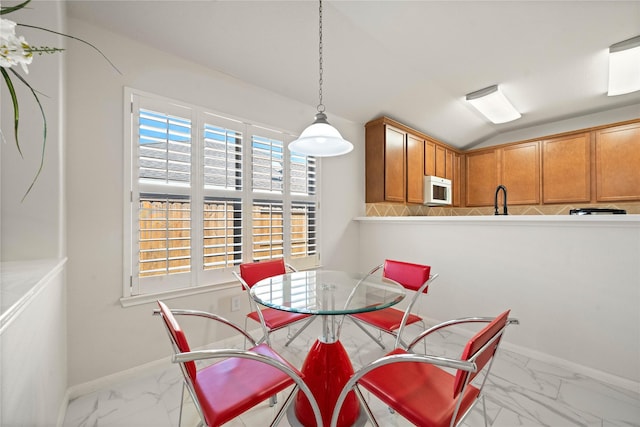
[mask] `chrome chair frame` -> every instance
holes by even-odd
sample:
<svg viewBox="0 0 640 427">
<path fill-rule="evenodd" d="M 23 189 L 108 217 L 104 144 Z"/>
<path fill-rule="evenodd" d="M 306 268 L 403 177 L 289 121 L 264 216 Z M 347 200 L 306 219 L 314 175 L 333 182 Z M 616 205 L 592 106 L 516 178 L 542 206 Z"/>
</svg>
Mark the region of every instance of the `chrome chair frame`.
<svg viewBox="0 0 640 427">
<path fill-rule="evenodd" d="M 508 318 L 505 326 L 501 329 L 471 357 L 467 361 L 463 360 L 431 355 L 411 353 L 388 355 L 380 358 L 366 365 L 357 371 L 344 386 L 337 400 L 329 427 L 335 427 L 343 404 L 349 392 L 354 391 L 369 420 L 376 427 L 380 426 L 372 413 L 371 409 L 358 385 L 359 380 L 372 371 L 386 365 L 394 363 L 403 363 L 412 362 L 425 363 L 447 368 L 451 368 L 472 373 L 477 372 L 476 359 L 490 346 L 503 335 L 508 325 L 520 323 L 516 318 Z M 487 379 L 492 367 L 495 355 L 491 355 L 491 359 L 484 369 L 485 374 L 479 387 L 478 396 L 456 423 L 457 417 L 465 390 L 471 380 L 467 375 L 457 400 L 456 405 L 451 418 L 450 427 L 461 425 L 480 399 L 482 399 L 485 427 L 488 425 L 485 400 L 483 390 Z M 444 328 L 467 323 L 489 323 L 496 319 L 492 317 L 466 317 L 441 323 L 420 333 L 407 347 L 407 351 L 412 351 L 413 347 L 432 333 Z M 393 406 L 389 409 L 394 411 Z"/>
<path fill-rule="evenodd" d="M 382 331 L 392 336 L 396 339 L 394 345 L 397 349 L 400 345 L 405 348 L 407 347 L 406 343 L 402 340 L 401 336 L 409 317 L 412 313 L 413 308 L 426 288 L 440 275 L 436 273 L 434 274 L 430 274 L 429 279 L 416 291 L 411 290 L 414 294 L 404 312 L 399 328 L 394 331 L 383 330 L 373 325 L 349 315 L 348 317 L 367 335 L 384 350 L 386 348 L 382 340 Z M 380 264 L 368 272 L 364 280 L 384 267 L 384 264 Z M 368 325 L 379 330 L 379 336 L 375 337 L 364 325 Z M 424 320 L 419 321 L 425 328 Z"/>
<path fill-rule="evenodd" d="M 306 319 L 297 320 L 277 328 L 271 329 L 267 327 L 262 311 L 254 299 L 251 297 L 250 292 L 251 288 L 238 272 L 232 270 L 232 273 L 241 284 L 244 290 L 246 291 L 249 301 L 250 312 L 245 316 L 245 330 L 247 327 L 248 315 L 250 313 L 256 311 L 260 320 L 260 325 L 264 335 L 258 340 L 258 344 L 265 342 L 270 345 L 269 334 L 281 329 L 288 328 L 293 324 L 301 322 Z M 315 320 L 315 316 L 311 316 L 294 335 L 286 335 L 289 338 L 285 344 L 287 346 L 296 338 Z M 285 263 L 285 269 L 294 272 L 298 271 L 294 267 L 287 263 Z"/>
<path fill-rule="evenodd" d="M 322 418 L 318 404 L 310 389 L 299 375 L 289 367 L 279 361 L 264 355 L 249 350 L 231 349 L 202 350 L 186 352 L 180 352 L 175 343 L 167 325 L 165 323 L 165 329 L 168 335 L 174 351 L 172 362 L 179 364 L 183 377 L 183 382 L 179 416 L 179 425 L 181 425 L 184 400 L 184 392 L 186 388 L 196 408 L 201 420 L 198 426 L 205 426 L 205 416 L 196 394 L 193 382 L 185 367 L 186 362 L 217 359 L 236 358 L 251 359 L 271 366 L 281 371 L 290 377 L 295 385 L 282 404 L 270 426 L 277 426 L 286 413 L 286 409 L 291 405 L 297 392 L 302 391 L 308 399 L 313 410 L 317 426 L 322 426 Z M 173 315 L 195 316 L 205 318 L 223 323 L 242 335 L 254 346 L 260 345 L 248 332 L 229 320 L 215 314 L 198 310 L 170 309 Z M 152 315 L 161 315 L 160 309 L 155 309 Z M 275 405 L 275 400 L 272 396 L 270 406 Z"/>
</svg>

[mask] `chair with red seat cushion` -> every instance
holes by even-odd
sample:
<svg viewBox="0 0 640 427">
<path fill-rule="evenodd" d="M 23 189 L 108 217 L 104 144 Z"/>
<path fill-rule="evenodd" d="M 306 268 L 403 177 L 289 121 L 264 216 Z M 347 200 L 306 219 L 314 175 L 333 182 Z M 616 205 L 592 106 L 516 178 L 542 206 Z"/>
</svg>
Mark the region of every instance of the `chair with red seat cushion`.
<svg viewBox="0 0 640 427">
<path fill-rule="evenodd" d="M 398 348 L 358 370 L 344 387 L 337 400 L 332 419 L 331 426 L 335 426 L 344 400 L 350 391 L 355 391 L 366 413 L 373 425 L 378 425 L 359 387 L 364 388 L 400 415 L 415 425 L 427 427 L 450 427 L 460 425 L 482 397 L 485 422 L 486 426 L 487 421 L 482 390 L 490 373 L 493 359 L 507 324 L 518 324 L 517 319 L 508 319 L 508 310 L 493 319 L 480 317 L 453 320 L 433 327 L 423 332 L 410 343 L 407 350 Z M 414 346 L 433 332 L 456 325 L 479 322 L 489 323 L 468 341 L 459 359 L 411 353 Z M 471 384 L 479 373 L 485 371 L 479 385 Z M 453 374 L 442 368 L 450 368 L 456 370 Z"/>
<path fill-rule="evenodd" d="M 159 309 L 154 312 L 162 317 L 175 352 L 173 363 L 179 363 L 184 376 L 183 393 L 180 410 L 181 418 L 185 387 L 188 390 L 201 418 L 201 424 L 208 426 L 218 426 L 224 424 L 287 388 L 293 387 L 271 425 L 276 425 L 282 418 L 297 392 L 301 390 L 310 400 L 318 426 L 322 423 L 319 408 L 311 392 L 303 380 L 300 372 L 266 344 L 258 344 L 246 331 L 229 321 L 214 314 L 195 310 L 170 310 L 163 302 L 158 301 Z M 223 323 L 244 335 L 254 346 L 248 350 L 232 349 L 223 349 L 191 351 L 185 333 L 176 320 L 176 315 L 184 315 L 201 317 Z M 195 360 L 220 360 L 201 369 L 197 369 Z"/>
<path fill-rule="evenodd" d="M 376 311 L 353 314 L 349 316 L 358 326 L 382 348 L 385 348 L 381 335 L 377 337 L 373 336 L 362 324 L 371 326 L 396 338 L 396 346 L 405 345 L 401 338 L 404 328 L 408 325 L 424 321 L 419 315 L 411 313 L 420 296 L 427 293 L 429 285 L 437 278 L 438 274 L 430 275 L 431 266 L 392 260 L 385 260 L 384 264 L 376 267 L 367 274 L 371 275 L 382 268 L 382 275 L 400 284 L 413 293 L 405 310 L 401 310 L 391 307 Z"/>
<path fill-rule="evenodd" d="M 263 337 L 257 342 L 265 342 L 270 343 L 269 338 L 270 333 L 304 320 L 308 320 L 284 345 L 288 346 L 315 318 L 308 314 L 288 312 L 271 308 L 259 308 L 249 294 L 249 303 L 252 311 L 246 317 L 260 323 L 263 330 Z M 253 286 L 261 280 L 279 275 L 285 274 L 287 270 L 296 271 L 290 265 L 286 264 L 282 258 L 278 259 L 241 264 L 239 268 L 239 274 L 234 271 L 233 273 L 248 293 Z"/>
</svg>

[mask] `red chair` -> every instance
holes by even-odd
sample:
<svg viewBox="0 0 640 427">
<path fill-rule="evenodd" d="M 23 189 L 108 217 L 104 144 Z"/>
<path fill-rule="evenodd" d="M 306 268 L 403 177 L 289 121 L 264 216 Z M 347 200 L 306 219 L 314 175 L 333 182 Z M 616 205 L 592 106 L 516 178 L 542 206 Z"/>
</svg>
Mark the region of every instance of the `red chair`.
<svg viewBox="0 0 640 427">
<path fill-rule="evenodd" d="M 180 411 L 180 423 L 182 416 L 182 404 L 184 400 L 184 389 L 188 390 L 201 418 L 201 425 L 212 426 L 219 426 L 231 420 L 289 387 L 294 386 L 270 425 L 274 426 L 279 423 L 297 393 L 300 389 L 310 401 L 318 426 L 322 423 L 319 407 L 313 395 L 303 380 L 300 372 L 266 344 L 257 344 L 246 331 L 229 321 L 214 314 L 192 310 L 170 310 L 163 302 L 158 301 L 159 309 L 153 314 L 159 314 L 163 319 L 174 350 L 173 362 L 180 364 L 184 379 Z M 220 322 L 234 329 L 255 345 L 248 350 L 226 349 L 191 351 L 184 332 L 176 320 L 175 315 L 184 315 L 201 317 Z M 197 370 L 195 360 L 224 359 Z"/>
<path fill-rule="evenodd" d="M 360 369 L 347 383 L 338 397 L 330 426 L 336 426 L 339 412 L 348 393 L 353 390 L 358 397 L 367 415 L 374 426 L 378 425 L 359 387 L 363 387 L 400 415 L 415 425 L 431 427 L 459 426 L 477 403 L 482 398 L 485 421 L 487 425 L 487 415 L 482 391 L 490 372 L 493 359 L 507 324 L 518 324 L 517 319 L 508 319 L 508 310 L 495 318 L 468 318 L 449 321 L 424 331 L 410 343 L 407 350 L 398 348 Z M 413 347 L 432 333 L 446 327 L 475 322 L 489 323 L 468 341 L 459 360 L 455 359 L 410 353 Z M 455 369 L 454 374 L 448 372 L 440 367 Z M 472 384 L 476 378 L 481 379 L 479 386 Z M 477 377 L 480 372 L 484 372 L 484 376 Z"/>
<path fill-rule="evenodd" d="M 383 349 L 385 349 L 382 339 L 382 335 L 376 337 L 363 326 L 363 324 L 371 326 L 396 338 L 396 343 L 395 347 L 406 346 L 401 338 L 404 328 L 408 325 L 420 322 L 424 324 L 423 320 L 419 315 L 411 313 L 421 294 L 427 294 L 429 284 L 437 278 L 438 274 L 430 275 L 431 266 L 391 260 L 385 260 L 384 264 L 376 267 L 367 274 L 371 275 L 382 268 L 382 275 L 400 284 L 408 290 L 413 292 L 405 311 L 392 307 L 381 310 L 355 314 L 349 316 L 359 327 Z"/>
<path fill-rule="evenodd" d="M 308 321 L 284 344 L 287 346 L 316 318 L 308 314 L 288 312 L 271 308 L 259 308 L 253 299 L 249 294 L 249 303 L 252 311 L 246 317 L 260 323 L 263 330 L 263 337 L 257 342 L 265 342 L 270 343 L 269 338 L 270 333 L 306 319 Z M 249 293 L 250 289 L 258 282 L 263 279 L 287 273 L 287 269 L 295 271 L 292 267 L 284 263 L 284 259 L 276 259 L 272 260 L 240 264 L 240 273 L 232 272 L 240 282 L 245 290 Z"/>
</svg>

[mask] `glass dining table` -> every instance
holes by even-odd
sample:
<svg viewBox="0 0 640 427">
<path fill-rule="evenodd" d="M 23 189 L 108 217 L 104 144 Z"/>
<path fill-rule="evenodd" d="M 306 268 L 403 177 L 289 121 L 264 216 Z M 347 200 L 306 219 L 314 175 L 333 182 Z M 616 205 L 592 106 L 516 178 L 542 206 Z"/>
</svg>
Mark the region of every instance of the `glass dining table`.
<svg viewBox="0 0 640 427">
<path fill-rule="evenodd" d="M 318 402 L 325 425 L 329 424 L 338 395 L 354 371 L 348 355 L 339 339 L 344 315 L 379 310 L 395 305 L 405 297 L 405 289 L 394 281 L 378 276 L 340 271 L 322 270 L 314 270 L 289 273 L 265 279 L 255 284 L 251 290 L 252 297 L 259 304 L 280 310 L 321 316 L 322 332 L 309 351 L 301 368 L 305 380 Z M 345 402 L 338 421 L 338 426 L 352 426 L 359 420 L 360 407 L 355 394 L 351 393 Z M 295 400 L 294 410 L 296 421 L 305 426 L 315 426 L 315 419 L 310 405 L 303 393 L 299 393 Z"/>
</svg>

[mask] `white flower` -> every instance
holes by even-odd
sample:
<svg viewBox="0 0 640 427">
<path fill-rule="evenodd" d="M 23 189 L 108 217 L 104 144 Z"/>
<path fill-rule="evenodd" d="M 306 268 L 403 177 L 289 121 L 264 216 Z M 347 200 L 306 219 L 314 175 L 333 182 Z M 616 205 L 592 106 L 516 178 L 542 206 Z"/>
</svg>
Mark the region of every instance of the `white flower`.
<svg viewBox="0 0 640 427">
<path fill-rule="evenodd" d="M 16 36 L 15 31 L 16 23 L 9 20 L 0 18 L 0 66 L 8 68 L 19 63 L 26 74 L 28 74 L 27 64 L 31 64 L 33 58 L 32 47 L 25 41 L 24 36 Z"/>
</svg>

